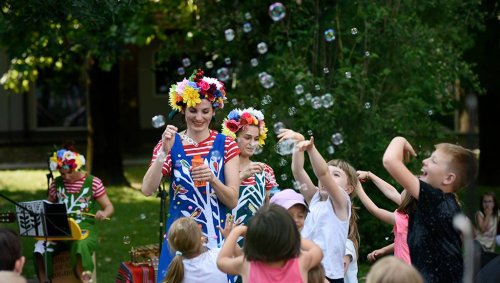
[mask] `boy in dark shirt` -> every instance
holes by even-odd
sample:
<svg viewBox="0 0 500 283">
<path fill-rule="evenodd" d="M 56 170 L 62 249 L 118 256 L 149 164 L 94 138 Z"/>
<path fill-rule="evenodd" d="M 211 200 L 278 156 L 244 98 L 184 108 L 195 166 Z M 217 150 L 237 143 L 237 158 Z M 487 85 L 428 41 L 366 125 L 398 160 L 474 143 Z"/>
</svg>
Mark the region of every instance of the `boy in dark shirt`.
<svg viewBox="0 0 500 283">
<path fill-rule="evenodd" d="M 412 174 L 404 164 L 404 160 L 416 154 L 409 142 L 404 137 L 395 137 L 387 148 L 383 158 L 384 166 L 394 179 L 418 200 L 417 210 L 410 216 L 408 241 L 412 263 L 424 277 L 425 282 L 462 282 L 463 264 L 460 234 L 453 227 L 453 217 L 461 211 L 455 196 L 455 192 L 468 186 L 477 175 L 477 161 L 475 155 L 470 151 L 460 146 L 447 143 L 436 144 L 434 153 L 422 162 L 422 175 L 418 178 Z"/>
</svg>

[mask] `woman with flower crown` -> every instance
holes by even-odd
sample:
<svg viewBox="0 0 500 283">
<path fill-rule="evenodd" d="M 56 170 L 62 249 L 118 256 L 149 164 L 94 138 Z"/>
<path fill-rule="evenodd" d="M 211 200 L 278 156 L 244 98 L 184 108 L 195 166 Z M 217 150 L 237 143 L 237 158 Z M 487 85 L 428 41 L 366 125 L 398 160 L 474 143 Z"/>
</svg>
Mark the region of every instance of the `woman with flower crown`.
<svg viewBox="0 0 500 283">
<path fill-rule="evenodd" d="M 108 219 L 114 213 L 114 208 L 107 194 L 104 186 L 102 182 L 99 178 L 86 173 L 82 169 L 85 164 L 85 157 L 74 150 L 72 143 L 67 143 L 60 149 L 53 153 L 49 160 L 50 170 L 59 170 L 60 176 L 55 178 L 49 187 L 48 198 L 50 202 L 64 203 L 67 209 L 68 215 L 76 221 L 82 230 L 86 230 L 88 235 L 85 239 L 72 241 L 47 242 L 47 247 L 44 246 L 44 241 L 38 241 L 35 245 L 35 257 L 39 282 L 46 282 L 45 266 L 43 260 L 45 251 L 47 254 L 47 265 L 48 277 L 52 278 L 52 256 L 53 254 L 66 249 L 70 251 L 71 264 L 74 271 L 82 282 L 91 282 L 93 272 L 95 267 L 92 257 L 96 249 L 97 245 L 98 234 L 94 226 L 96 220 L 103 220 Z M 97 210 L 96 203 L 102 208 Z"/>
<path fill-rule="evenodd" d="M 239 190 L 239 197 L 237 206 L 234 208 L 232 213 L 235 217 L 235 222 L 246 224 L 253 215 L 265 202 L 269 200 L 270 190 L 278 187 L 273 169 L 267 164 L 260 162 L 253 162 L 250 158 L 254 155 L 255 151 L 264 145 L 267 134 L 267 130 L 264 120 L 264 116 L 262 112 L 253 108 L 248 108 L 244 109 L 233 109 L 224 120 L 222 126 L 222 133 L 235 139 L 240 150 L 240 155 L 239 165 L 240 171 L 239 175 L 241 182 Z"/>
<path fill-rule="evenodd" d="M 180 217 L 191 217 L 199 224 L 203 235 L 207 240 L 206 246 L 210 249 L 220 247 L 222 243 L 222 235 L 218 227 L 223 228 L 226 214 L 237 205 L 240 181 L 238 177 L 239 163 L 239 149 L 234 140 L 209 128 L 216 111 L 223 108 L 226 97 L 224 85 L 216 79 L 204 76 L 204 72 L 200 68 L 189 78 L 172 85 L 169 92 L 170 104 L 174 114 L 179 112 L 183 114 L 186 125 L 186 130 L 180 132 L 175 125 L 167 125 L 161 139 L 154 148 L 151 163 L 143 179 L 142 192 L 146 195 L 150 195 L 155 192 L 164 176 L 168 177 L 170 182 L 169 197 L 169 208 L 167 219 L 166 231 L 168 231 L 173 222 Z M 158 271 L 157 282 L 161 282 L 165 276 L 168 267 L 174 255 L 165 239 L 160 256 Z M 202 165 L 193 166 L 199 163 Z"/>
</svg>

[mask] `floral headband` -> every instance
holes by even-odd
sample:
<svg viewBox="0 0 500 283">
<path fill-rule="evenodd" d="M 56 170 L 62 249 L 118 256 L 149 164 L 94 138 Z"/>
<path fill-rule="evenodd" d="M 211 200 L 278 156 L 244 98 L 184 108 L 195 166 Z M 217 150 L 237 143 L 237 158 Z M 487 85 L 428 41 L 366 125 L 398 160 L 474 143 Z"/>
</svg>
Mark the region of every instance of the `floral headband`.
<svg viewBox="0 0 500 283">
<path fill-rule="evenodd" d="M 246 125 L 253 125 L 258 126 L 259 130 L 259 146 L 263 146 L 267 137 L 267 133 L 268 129 L 265 127 L 264 116 L 262 112 L 253 108 L 247 108 L 242 110 L 240 109 L 236 109 L 232 110 L 224 120 L 222 126 L 222 133 L 235 139 L 236 139 L 236 133 Z"/>
<path fill-rule="evenodd" d="M 174 111 L 180 112 L 187 107 L 196 107 L 201 101 L 201 99 L 205 99 L 209 100 L 214 108 L 221 109 L 224 107 L 224 100 L 226 100 L 226 93 L 223 83 L 214 78 L 206 77 L 203 76 L 204 72 L 200 69 L 193 71 L 193 73 L 189 78 L 170 86 L 169 98 L 170 105 Z"/>
<path fill-rule="evenodd" d="M 76 152 L 64 149 L 61 149 L 53 153 L 49 160 L 50 168 L 51 170 L 64 169 L 68 170 L 71 172 L 81 169 L 85 164 L 85 160 L 84 156 L 79 154 Z"/>
</svg>

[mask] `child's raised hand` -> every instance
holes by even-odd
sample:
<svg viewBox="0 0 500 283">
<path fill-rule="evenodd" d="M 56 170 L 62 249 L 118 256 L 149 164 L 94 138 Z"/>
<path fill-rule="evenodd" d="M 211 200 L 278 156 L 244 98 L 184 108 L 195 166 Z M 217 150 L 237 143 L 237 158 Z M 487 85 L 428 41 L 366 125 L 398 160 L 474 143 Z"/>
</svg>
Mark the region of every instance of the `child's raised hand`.
<svg viewBox="0 0 500 283">
<path fill-rule="evenodd" d="M 356 172 L 358 180 L 362 182 L 364 182 L 368 180 L 369 180 L 369 175 L 370 171 L 363 171 L 359 170 Z"/>
<path fill-rule="evenodd" d="M 404 146 L 403 151 L 404 149 L 404 160 L 405 162 L 409 162 L 412 156 L 414 157 L 418 156 L 417 155 L 412 146 L 405 138 Z"/>
<path fill-rule="evenodd" d="M 296 144 L 296 149 L 299 151 L 307 151 L 313 148 L 314 144 L 314 139 L 312 136 L 310 140 L 307 140 L 301 141 Z"/>
<path fill-rule="evenodd" d="M 281 142 L 287 139 L 292 139 L 298 141 L 304 141 L 305 139 L 303 135 L 290 129 L 281 129 L 279 134 L 278 135 L 279 141 L 277 142 Z"/>
<path fill-rule="evenodd" d="M 227 238 L 235 226 L 234 220 L 235 216 L 228 213 L 226 216 L 226 223 L 224 228 L 222 228 L 219 226 L 217 226 L 218 229 L 224 238 Z"/>
</svg>

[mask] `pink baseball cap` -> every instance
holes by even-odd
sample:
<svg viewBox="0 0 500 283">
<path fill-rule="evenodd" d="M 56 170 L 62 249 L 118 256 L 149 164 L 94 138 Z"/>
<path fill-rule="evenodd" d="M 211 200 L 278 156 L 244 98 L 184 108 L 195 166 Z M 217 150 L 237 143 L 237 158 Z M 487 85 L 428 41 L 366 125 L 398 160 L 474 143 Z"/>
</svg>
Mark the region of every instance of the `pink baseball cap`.
<svg viewBox="0 0 500 283">
<path fill-rule="evenodd" d="M 281 206 L 288 210 L 291 207 L 297 204 L 301 204 L 305 207 L 306 211 L 309 211 L 308 206 L 305 201 L 304 197 L 299 193 L 291 189 L 285 189 L 281 191 L 276 193 L 271 197 L 270 202 L 272 204 L 276 204 Z"/>
</svg>

